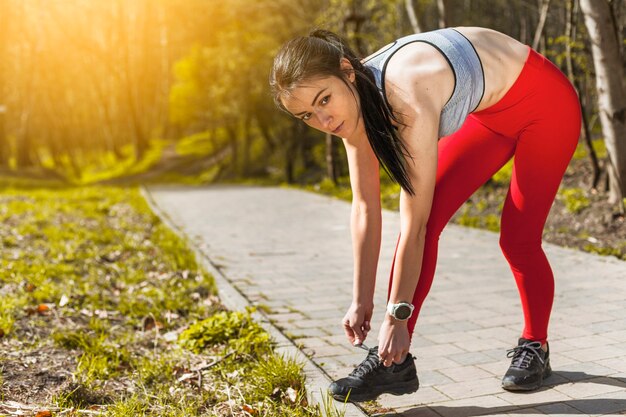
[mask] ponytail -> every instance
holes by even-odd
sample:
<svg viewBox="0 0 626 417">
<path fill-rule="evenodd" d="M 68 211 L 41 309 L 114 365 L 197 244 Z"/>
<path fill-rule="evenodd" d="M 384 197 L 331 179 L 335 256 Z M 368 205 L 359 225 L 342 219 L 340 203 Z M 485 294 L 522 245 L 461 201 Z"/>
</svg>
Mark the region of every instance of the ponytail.
<svg viewBox="0 0 626 417">
<path fill-rule="evenodd" d="M 305 79 L 322 76 L 336 76 L 349 86 L 346 75 L 339 67 L 340 58 L 348 59 L 354 70 L 356 80 L 355 85 L 360 101 L 360 111 L 369 143 L 380 164 L 390 177 L 411 195 L 415 195 L 407 170 L 407 159 L 411 157 L 393 123 L 400 123 L 387 103 L 377 85 L 372 70 L 364 65 L 344 40 L 330 31 L 318 29 L 311 32 L 308 37 L 295 38 L 284 45 L 276 56 L 270 78 L 270 85 L 274 93 L 274 102 L 284 110 L 281 99 Z"/>
</svg>

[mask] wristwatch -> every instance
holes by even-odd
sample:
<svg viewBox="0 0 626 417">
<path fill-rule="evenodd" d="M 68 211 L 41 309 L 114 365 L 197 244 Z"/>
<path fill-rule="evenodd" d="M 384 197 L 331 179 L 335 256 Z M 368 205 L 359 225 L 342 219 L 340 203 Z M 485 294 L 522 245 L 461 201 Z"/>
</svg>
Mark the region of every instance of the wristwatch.
<svg viewBox="0 0 626 417">
<path fill-rule="evenodd" d="M 412 304 L 404 302 L 394 303 L 389 302 L 387 305 L 387 311 L 389 315 L 393 317 L 397 320 L 402 321 L 408 320 L 411 316 L 414 309 L 414 307 Z"/>
</svg>

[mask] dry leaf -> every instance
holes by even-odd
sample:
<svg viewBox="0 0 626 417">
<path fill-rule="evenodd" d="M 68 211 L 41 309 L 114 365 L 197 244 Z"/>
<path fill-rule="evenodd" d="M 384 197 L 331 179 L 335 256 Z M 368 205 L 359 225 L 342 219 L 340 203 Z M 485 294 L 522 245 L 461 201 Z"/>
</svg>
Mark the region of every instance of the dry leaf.
<svg viewBox="0 0 626 417">
<path fill-rule="evenodd" d="M 156 328 L 158 330 L 159 330 L 163 329 L 164 325 L 160 322 L 154 319 L 154 317 L 150 316 L 146 316 L 143 321 L 143 331 L 149 331 Z"/>
<path fill-rule="evenodd" d="M 183 382 L 190 379 L 195 377 L 197 375 L 194 373 L 187 373 L 181 376 L 181 377 L 176 380 L 179 382 Z"/>
<path fill-rule="evenodd" d="M 288 389 L 287 387 L 286 393 L 289 399 L 292 403 L 295 403 L 297 399 L 297 391 L 295 390 L 291 387 L 289 387 Z"/>
<path fill-rule="evenodd" d="M 52 417 L 52 413 L 48 410 L 45 410 L 37 412 L 36 417 Z"/>
<path fill-rule="evenodd" d="M 64 294 L 61 298 L 58 305 L 60 306 L 58 307 L 63 307 L 69 303 L 69 298 L 68 296 Z"/>
<path fill-rule="evenodd" d="M 37 311 L 37 313 L 41 315 L 45 315 L 49 313 L 50 308 L 48 305 L 44 304 L 39 304 L 36 311 Z"/>
</svg>

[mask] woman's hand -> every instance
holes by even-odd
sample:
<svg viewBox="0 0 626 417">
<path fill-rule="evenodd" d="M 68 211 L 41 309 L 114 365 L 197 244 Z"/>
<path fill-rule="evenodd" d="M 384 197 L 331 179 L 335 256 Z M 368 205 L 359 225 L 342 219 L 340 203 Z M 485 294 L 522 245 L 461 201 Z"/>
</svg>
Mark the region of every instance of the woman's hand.
<svg viewBox="0 0 626 417">
<path fill-rule="evenodd" d="M 379 356 L 385 367 L 391 366 L 393 362 L 400 364 L 410 349 L 410 339 L 407 325 L 408 321 L 399 321 L 387 314 L 382 324 L 379 334 Z"/>
<path fill-rule="evenodd" d="M 343 326 L 346 336 L 352 345 L 358 345 L 363 344 L 371 328 L 370 324 L 373 311 L 373 303 L 361 304 L 353 302 L 347 312 L 342 321 Z"/>
</svg>

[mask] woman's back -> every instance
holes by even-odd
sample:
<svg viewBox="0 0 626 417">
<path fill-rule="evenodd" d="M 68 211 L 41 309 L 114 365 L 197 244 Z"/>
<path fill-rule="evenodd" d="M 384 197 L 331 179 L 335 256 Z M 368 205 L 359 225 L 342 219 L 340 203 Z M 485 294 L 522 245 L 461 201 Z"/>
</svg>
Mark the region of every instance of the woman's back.
<svg viewBox="0 0 626 417">
<path fill-rule="evenodd" d="M 469 111 L 480 111 L 499 101 L 513 84 L 521 71 L 528 53 L 529 47 L 506 35 L 489 29 L 470 27 L 459 27 L 447 32 L 461 33 L 471 44 L 479 57 L 481 69 L 484 73 L 484 87 L 478 107 L 473 106 Z M 405 101 L 404 92 L 394 87 L 398 84 L 407 85 L 404 81 L 408 79 L 420 82 L 426 80 L 432 93 L 439 95 L 442 108 L 447 104 L 455 90 L 456 77 L 452 68 L 454 57 L 445 57 L 442 50 L 423 42 L 410 42 L 393 52 L 386 65 L 385 77 L 385 88 L 388 98 L 394 108 L 402 107 L 393 105 L 394 102 L 399 103 Z M 390 51 L 395 46 L 387 45 L 366 59 L 365 62 Z M 426 39 L 430 38 L 426 32 Z"/>
<path fill-rule="evenodd" d="M 513 84 L 522 70 L 525 61 L 528 55 L 528 46 L 502 33 L 489 29 L 473 27 L 460 27 L 456 29 L 471 41 L 482 61 L 485 74 L 485 94 L 481 104 L 476 111 L 480 111 L 499 101 Z"/>
</svg>

